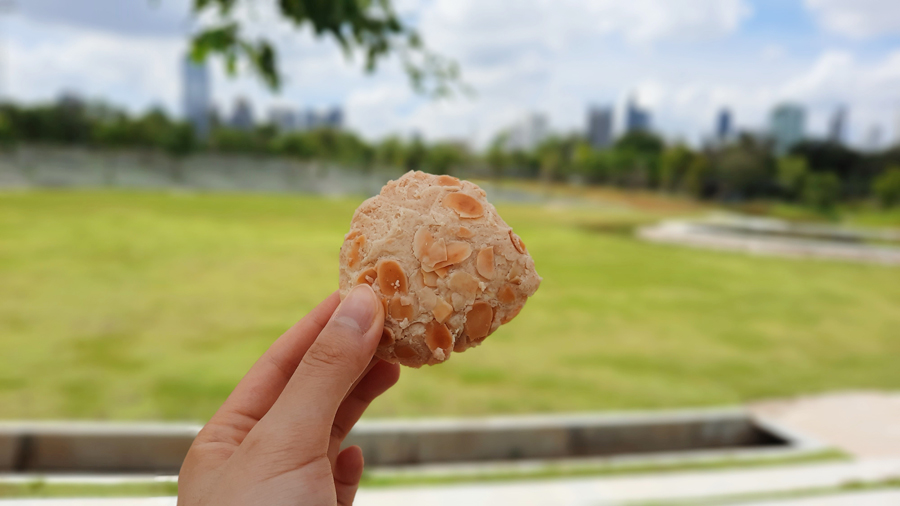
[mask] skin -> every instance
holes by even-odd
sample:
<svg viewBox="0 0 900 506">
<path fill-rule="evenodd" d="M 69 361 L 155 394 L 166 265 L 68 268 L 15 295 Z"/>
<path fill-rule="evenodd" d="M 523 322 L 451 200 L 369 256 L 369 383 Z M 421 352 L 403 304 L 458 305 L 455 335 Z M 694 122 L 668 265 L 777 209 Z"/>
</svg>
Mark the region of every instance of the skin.
<svg viewBox="0 0 900 506">
<path fill-rule="evenodd" d="M 336 291 L 281 336 L 253 366 L 221 407 L 199 433 L 186 456 L 179 477 L 179 506 L 264 504 L 269 505 L 351 505 L 363 470 L 363 456 L 359 447 L 352 446 L 340 451 L 341 443 L 371 402 L 399 379 L 399 366 L 373 358 L 383 328 L 384 310 L 369 285 L 361 284 L 352 291 L 342 303 Z"/>
</svg>

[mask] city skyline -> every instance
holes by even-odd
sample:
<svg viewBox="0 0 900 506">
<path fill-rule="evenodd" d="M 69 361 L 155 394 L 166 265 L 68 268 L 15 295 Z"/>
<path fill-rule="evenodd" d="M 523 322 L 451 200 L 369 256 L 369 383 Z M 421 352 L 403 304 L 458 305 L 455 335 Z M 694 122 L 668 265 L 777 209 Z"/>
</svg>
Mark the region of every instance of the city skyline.
<svg viewBox="0 0 900 506">
<path fill-rule="evenodd" d="M 900 108 L 900 3 L 884 0 L 870 0 L 863 5 L 849 0 L 684 0 L 674 7 L 671 2 L 648 0 L 639 6 L 610 2 L 563 2 L 549 10 L 544 3 L 524 0 L 514 9 L 502 2 L 486 6 L 471 0 L 405 0 L 396 6 L 420 28 L 430 46 L 460 62 L 465 79 L 478 91 L 475 98 L 435 104 L 413 94 L 397 64 L 388 62 L 372 77 L 361 72 L 359 59 L 347 62 L 333 43 L 316 42 L 306 30 L 298 34 L 262 11 L 254 31 L 270 33 L 282 52 L 287 82 L 283 95 L 270 95 L 253 77 L 226 80 L 220 61 L 211 64 L 212 102 L 224 109 L 238 96 L 247 96 L 259 112 L 285 103 L 320 109 L 336 104 L 344 105 L 347 126 L 369 138 L 420 131 L 427 139 L 462 138 L 484 146 L 493 134 L 533 111 L 543 111 L 559 133 L 583 129 L 587 104 L 612 104 L 619 112 L 632 92 L 638 93 L 641 107 L 652 110 L 654 128 L 670 139 L 683 139 L 696 146 L 711 134 L 717 111 L 726 106 L 733 112 L 733 130 L 765 130 L 770 109 L 782 101 L 798 102 L 808 110 L 807 130 L 813 137 L 827 137 L 834 109 L 844 103 L 852 112 L 842 126 L 844 139 L 853 146 L 867 146 L 873 126 L 880 127 L 882 143 L 900 138 L 895 118 Z M 11 97 L 24 102 L 51 101 L 66 91 L 123 105 L 137 113 L 158 104 L 171 112 L 180 112 L 179 60 L 186 48 L 187 0 L 170 0 L 151 8 L 142 0 L 99 0 L 79 10 L 60 0 L 32 0 L 4 19 L 2 29 L 9 58 Z"/>
</svg>

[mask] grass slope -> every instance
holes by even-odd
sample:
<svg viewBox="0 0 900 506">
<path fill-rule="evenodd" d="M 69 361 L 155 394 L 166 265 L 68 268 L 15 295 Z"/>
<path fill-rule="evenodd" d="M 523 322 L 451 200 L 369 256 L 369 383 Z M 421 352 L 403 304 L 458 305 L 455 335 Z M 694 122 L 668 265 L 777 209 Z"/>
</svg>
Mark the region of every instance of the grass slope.
<svg viewBox="0 0 900 506">
<path fill-rule="evenodd" d="M 630 211 L 620 206 L 521 206 L 500 206 L 501 213 L 526 241 L 545 283 L 519 317 L 490 337 L 485 345 L 431 369 L 405 370 L 398 386 L 371 407 L 370 416 L 418 416 L 671 407 L 737 403 L 751 399 L 843 388 L 900 388 L 900 268 L 756 257 L 641 243 L 626 233 L 629 226 L 672 211 Z M 337 252 L 358 199 L 333 200 L 298 196 L 218 195 L 43 191 L 0 195 L 0 418 L 55 418 L 204 420 L 216 409 L 250 365 L 280 333 L 337 286 Z"/>
</svg>

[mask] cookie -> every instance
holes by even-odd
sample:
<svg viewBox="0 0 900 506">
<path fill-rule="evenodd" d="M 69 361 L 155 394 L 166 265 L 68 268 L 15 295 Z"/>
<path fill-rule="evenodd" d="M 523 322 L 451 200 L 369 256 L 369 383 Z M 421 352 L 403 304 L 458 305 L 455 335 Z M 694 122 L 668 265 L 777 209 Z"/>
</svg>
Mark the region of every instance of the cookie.
<svg viewBox="0 0 900 506">
<path fill-rule="evenodd" d="M 356 284 L 369 283 L 381 299 L 385 310 L 384 332 L 375 356 L 387 361 L 413 367 L 436 364 L 447 360 L 453 352 L 460 352 L 480 344 L 501 325 L 513 319 L 539 287 L 541 279 L 523 242 L 502 219 L 486 198 L 485 192 L 475 184 L 446 175 L 438 176 L 416 171 L 386 184 L 378 195 L 363 202 L 355 212 L 340 252 L 340 291 L 342 300 Z"/>
</svg>

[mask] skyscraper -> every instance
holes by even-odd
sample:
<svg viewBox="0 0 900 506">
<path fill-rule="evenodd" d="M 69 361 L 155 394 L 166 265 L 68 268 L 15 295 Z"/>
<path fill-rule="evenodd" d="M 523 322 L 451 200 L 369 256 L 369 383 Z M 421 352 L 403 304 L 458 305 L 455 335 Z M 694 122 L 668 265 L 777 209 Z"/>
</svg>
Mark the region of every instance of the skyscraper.
<svg viewBox="0 0 900 506">
<path fill-rule="evenodd" d="M 284 133 L 294 131 L 298 129 L 297 113 L 294 110 L 287 107 L 272 107 L 269 111 L 269 121 L 273 126 L 277 127 L 280 132 Z"/>
<path fill-rule="evenodd" d="M 770 134 L 774 142 L 775 153 L 779 155 L 785 154 L 795 145 L 804 139 L 805 135 L 805 109 L 798 105 L 794 104 L 781 104 L 772 111 L 770 118 Z"/>
<path fill-rule="evenodd" d="M 651 128 L 651 116 L 649 111 L 640 108 L 636 102 L 635 98 L 631 97 L 626 107 L 625 124 L 625 131 L 629 133 L 637 131 L 649 131 Z"/>
<path fill-rule="evenodd" d="M 235 104 L 230 121 L 230 127 L 240 130 L 249 131 L 254 127 L 254 118 L 251 104 L 250 104 L 249 100 L 243 97 L 239 97 L 235 100 Z"/>
<path fill-rule="evenodd" d="M 336 130 L 340 130 L 343 126 L 344 118 L 343 108 L 337 106 L 330 109 L 323 115 L 322 122 L 322 126 Z"/>
<path fill-rule="evenodd" d="M 183 84 L 183 99 L 184 117 L 193 127 L 195 134 L 198 138 L 204 139 L 208 137 L 210 126 L 209 116 L 210 108 L 210 82 L 208 70 L 205 63 L 196 63 L 189 56 L 184 59 L 182 72 Z"/>
<path fill-rule="evenodd" d="M 846 121 L 847 111 L 846 107 L 840 106 L 835 111 L 830 121 L 829 126 L 828 140 L 835 143 L 843 143 L 845 125 Z"/>
<path fill-rule="evenodd" d="M 510 130 L 507 142 L 507 149 L 528 151 L 533 149 L 548 136 L 548 120 L 545 114 L 537 113 L 533 113 L 528 115 L 517 125 Z"/>
<path fill-rule="evenodd" d="M 721 142 L 726 140 L 731 137 L 732 119 L 731 111 L 726 108 L 722 108 L 717 116 L 716 127 L 716 138 Z"/>
<path fill-rule="evenodd" d="M 601 149 L 609 147 L 612 143 L 613 125 L 613 111 L 612 107 L 591 107 L 588 112 L 587 139 L 591 146 L 597 149 Z"/>
</svg>

